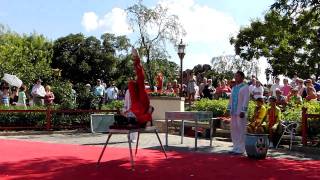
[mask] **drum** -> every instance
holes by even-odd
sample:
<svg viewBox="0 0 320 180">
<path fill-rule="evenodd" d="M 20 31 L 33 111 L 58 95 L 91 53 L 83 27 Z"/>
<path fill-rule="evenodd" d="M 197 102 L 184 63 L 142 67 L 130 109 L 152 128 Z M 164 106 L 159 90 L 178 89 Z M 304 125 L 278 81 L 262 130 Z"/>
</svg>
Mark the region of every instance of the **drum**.
<svg viewBox="0 0 320 180">
<path fill-rule="evenodd" d="M 247 155 L 249 158 L 260 159 L 265 159 L 266 157 L 269 145 L 269 143 L 268 134 L 246 134 L 245 147 Z"/>
</svg>

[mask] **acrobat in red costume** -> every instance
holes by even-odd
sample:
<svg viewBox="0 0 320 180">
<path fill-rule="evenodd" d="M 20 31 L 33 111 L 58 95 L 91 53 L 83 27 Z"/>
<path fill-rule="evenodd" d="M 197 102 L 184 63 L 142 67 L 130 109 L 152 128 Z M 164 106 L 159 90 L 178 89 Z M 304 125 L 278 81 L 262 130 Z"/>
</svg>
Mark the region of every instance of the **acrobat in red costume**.
<svg viewBox="0 0 320 180">
<path fill-rule="evenodd" d="M 150 111 L 149 113 L 150 103 L 150 101 L 148 96 L 145 90 L 144 81 L 145 79 L 144 70 L 141 64 L 140 58 L 136 50 L 134 49 L 133 48 L 132 52 L 134 64 L 134 68 L 137 76 L 136 81 L 129 81 L 128 86 L 129 91 L 130 95 L 131 105 L 131 112 L 135 114 L 138 123 L 141 124 L 146 124 L 147 122 L 152 120 L 152 116 Z"/>
</svg>

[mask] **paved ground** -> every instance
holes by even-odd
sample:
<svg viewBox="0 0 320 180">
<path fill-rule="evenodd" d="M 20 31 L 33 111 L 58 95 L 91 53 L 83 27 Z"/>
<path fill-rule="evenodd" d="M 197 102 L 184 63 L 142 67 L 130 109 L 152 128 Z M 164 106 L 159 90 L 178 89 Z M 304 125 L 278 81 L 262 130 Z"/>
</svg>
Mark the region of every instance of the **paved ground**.
<svg viewBox="0 0 320 180">
<path fill-rule="evenodd" d="M 27 135 L 17 136 L 18 135 L 0 136 L 0 139 L 14 139 L 32 141 L 36 141 L 52 143 L 77 144 L 84 145 L 102 146 L 107 138 L 107 134 L 103 134 L 99 133 L 95 134 L 89 133 L 65 132 L 63 133 L 59 133 L 45 134 Z M 232 144 L 229 142 L 223 141 L 216 137 L 213 142 L 213 148 L 209 147 L 209 140 L 202 139 L 198 140 L 198 149 L 197 153 L 227 153 L 231 148 Z M 320 160 L 320 154 L 313 154 L 300 152 L 290 151 L 289 152 L 287 148 L 283 147 L 276 150 L 272 149 L 268 151 L 268 156 L 278 158 L 286 158 L 304 160 L 308 160 L 313 159 Z M 181 137 L 174 135 L 169 135 L 169 147 L 165 148 L 168 150 L 183 151 L 194 151 L 194 138 L 186 137 L 184 139 L 184 143 L 180 144 Z M 143 134 L 140 136 L 139 147 L 142 148 L 159 149 L 159 142 L 154 134 Z M 128 147 L 127 139 L 126 135 L 122 134 L 117 135 L 113 135 L 110 141 L 110 146 L 117 147 Z M 165 143 L 165 134 L 160 134 L 160 137 L 163 143 Z"/>
</svg>

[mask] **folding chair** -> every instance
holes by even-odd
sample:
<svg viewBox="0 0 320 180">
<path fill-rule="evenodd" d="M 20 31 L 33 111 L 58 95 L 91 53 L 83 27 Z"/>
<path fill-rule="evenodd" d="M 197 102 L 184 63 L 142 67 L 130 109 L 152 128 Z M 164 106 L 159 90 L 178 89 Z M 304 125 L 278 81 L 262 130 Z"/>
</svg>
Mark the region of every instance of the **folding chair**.
<svg viewBox="0 0 320 180">
<path fill-rule="evenodd" d="M 289 148 L 291 151 L 292 145 L 292 143 L 295 138 L 295 136 L 298 126 L 299 126 L 297 122 L 281 122 L 281 126 L 283 127 L 283 132 L 276 146 L 277 149 L 284 135 L 290 135 L 290 143 Z"/>
<path fill-rule="evenodd" d="M 130 156 L 131 170 L 134 170 L 134 161 L 133 157 L 131 141 L 130 136 L 131 133 L 137 132 L 138 134 L 137 140 L 136 144 L 135 155 L 137 155 L 139 141 L 140 133 L 155 133 L 160 144 L 162 150 L 166 158 L 167 158 L 167 155 L 165 150 L 159 137 L 157 128 L 154 126 L 153 125 L 151 120 L 151 126 L 142 128 L 138 126 L 127 125 L 123 125 L 119 126 L 120 125 L 115 126 L 111 126 L 109 130 L 109 134 L 106 142 L 100 155 L 97 165 L 99 165 L 102 157 L 110 139 L 113 134 L 127 134 L 128 142 L 129 146 Z"/>
</svg>

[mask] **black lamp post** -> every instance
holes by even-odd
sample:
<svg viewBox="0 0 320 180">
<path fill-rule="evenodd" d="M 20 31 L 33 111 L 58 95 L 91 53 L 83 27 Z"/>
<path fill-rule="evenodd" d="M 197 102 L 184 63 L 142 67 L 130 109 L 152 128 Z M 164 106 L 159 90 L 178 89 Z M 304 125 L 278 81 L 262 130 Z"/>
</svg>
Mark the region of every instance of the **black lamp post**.
<svg viewBox="0 0 320 180">
<path fill-rule="evenodd" d="M 317 37 L 319 44 L 320 42 L 320 26 L 317 31 Z"/>
<path fill-rule="evenodd" d="M 180 44 L 178 46 L 178 53 L 177 53 L 180 59 L 180 97 L 184 96 L 183 95 L 182 89 L 183 87 L 183 59 L 185 55 L 185 46 L 187 45 L 183 44 L 183 42 L 181 38 Z"/>
<path fill-rule="evenodd" d="M 315 65 L 315 69 L 316 73 L 315 71 L 316 81 L 317 81 L 319 77 L 318 78 L 319 65 L 317 62 Z M 320 48 L 320 26 L 317 31 L 317 38 L 319 46 Z"/>
</svg>

